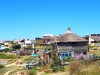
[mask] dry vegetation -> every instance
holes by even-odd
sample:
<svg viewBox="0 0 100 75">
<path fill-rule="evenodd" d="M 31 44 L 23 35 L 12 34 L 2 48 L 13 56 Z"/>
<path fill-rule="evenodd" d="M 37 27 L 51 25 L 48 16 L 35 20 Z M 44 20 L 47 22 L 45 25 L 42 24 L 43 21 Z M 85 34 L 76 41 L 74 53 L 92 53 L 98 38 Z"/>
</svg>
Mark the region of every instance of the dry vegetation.
<svg viewBox="0 0 100 75">
<path fill-rule="evenodd" d="M 36 72 L 38 73 L 35 75 L 100 75 L 100 60 L 96 61 L 88 60 L 81 60 L 79 61 L 73 61 L 69 64 L 71 65 L 64 66 L 65 68 L 64 72 L 59 72 L 61 71 L 55 72 L 57 73 L 52 72 L 52 70 L 50 66 L 50 64 L 43 67 L 43 66 L 38 68 Z M 10 70 L 13 70 L 14 68 L 17 69 L 14 67 L 10 67 L 8 68 L 4 68 L 0 70 L 0 75 L 2 74 L 2 75 L 6 72 Z M 100 55 L 100 50 L 90 50 L 90 55 L 91 53 L 96 55 Z M 21 70 L 18 69 L 16 70 L 13 72 L 10 74 L 14 74 L 15 72 L 16 71 L 16 73 L 19 72 L 23 71 L 25 73 L 26 70 L 25 69 Z M 28 60 L 32 60 L 28 58 L 30 57 L 26 56 L 24 57 L 20 59 L 23 59 L 25 62 L 26 58 Z M 32 75 L 34 75 L 33 73 Z"/>
</svg>

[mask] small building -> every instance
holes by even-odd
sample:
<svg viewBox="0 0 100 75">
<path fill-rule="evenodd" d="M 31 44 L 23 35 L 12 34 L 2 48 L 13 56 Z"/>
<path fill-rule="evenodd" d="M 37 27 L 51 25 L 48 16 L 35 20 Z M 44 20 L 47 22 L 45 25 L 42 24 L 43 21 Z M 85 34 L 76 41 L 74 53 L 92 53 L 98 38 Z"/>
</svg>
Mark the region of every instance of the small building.
<svg viewBox="0 0 100 75">
<path fill-rule="evenodd" d="M 43 44 L 50 44 L 53 40 L 54 42 L 54 35 L 50 34 L 45 34 L 47 35 L 44 35 L 42 39 L 43 39 Z"/>
<path fill-rule="evenodd" d="M 73 33 L 72 33 L 70 28 L 68 28 L 67 32 L 66 32 L 58 37 L 59 38 L 55 39 L 55 46 L 54 47 L 58 50 L 58 54 L 59 54 L 61 58 L 72 57 L 78 59 L 82 56 L 86 59 L 88 58 L 88 41 L 85 39 Z"/>
<path fill-rule="evenodd" d="M 5 40 L 7 41 L 3 41 L 3 43 L 6 49 L 7 48 L 11 48 L 12 46 L 11 42 L 13 41 L 9 41 Z"/>
<path fill-rule="evenodd" d="M 40 50 L 51 49 L 52 48 L 51 44 L 55 39 L 54 38 L 55 36 L 51 34 L 47 34 L 45 35 L 41 38 L 35 38 L 35 49 Z"/>
<path fill-rule="evenodd" d="M 93 46 L 95 45 L 96 46 L 100 46 L 100 34 L 93 34 L 89 35 L 89 44 Z"/>
<path fill-rule="evenodd" d="M 10 49 L 12 45 L 10 42 L 12 41 L 2 41 L 4 42 L 0 42 L 0 51 L 2 51 L 7 48 L 9 48 Z"/>
<path fill-rule="evenodd" d="M 34 48 L 34 40 L 24 39 L 20 41 L 17 43 L 21 45 L 21 47 L 33 46 L 31 47 Z"/>
</svg>

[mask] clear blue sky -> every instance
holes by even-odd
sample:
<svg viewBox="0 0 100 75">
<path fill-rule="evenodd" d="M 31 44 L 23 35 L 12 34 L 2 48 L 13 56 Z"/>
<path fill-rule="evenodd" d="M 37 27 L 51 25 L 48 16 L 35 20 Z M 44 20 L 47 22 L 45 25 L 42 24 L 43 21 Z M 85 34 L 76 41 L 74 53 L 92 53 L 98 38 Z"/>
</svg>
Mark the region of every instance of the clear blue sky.
<svg viewBox="0 0 100 75">
<path fill-rule="evenodd" d="M 81 36 L 85 36 L 86 34 L 95 33 L 100 33 L 100 0 L 0 0 L 0 40 L 6 40 L 19 39 L 26 38 L 33 39 L 36 37 L 40 37 L 45 34 L 52 33 L 50 34 L 58 35 L 64 33 L 67 29 L 68 25 L 72 30 L 73 32 Z"/>
</svg>

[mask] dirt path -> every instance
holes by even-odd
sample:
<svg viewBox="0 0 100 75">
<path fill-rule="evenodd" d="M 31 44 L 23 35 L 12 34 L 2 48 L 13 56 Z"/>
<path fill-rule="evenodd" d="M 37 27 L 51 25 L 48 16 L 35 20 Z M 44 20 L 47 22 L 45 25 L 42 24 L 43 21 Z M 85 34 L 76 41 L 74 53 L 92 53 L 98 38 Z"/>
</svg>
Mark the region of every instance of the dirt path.
<svg viewBox="0 0 100 75">
<path fill-rule="evenodd" d="M 17 69 L 19 69 L 19 67 L 24 67 L 23 66 L 23 64 L 18 64 L 24 60 L 20 59 L 18 60 L 13 63 L 6 65 L 4 66 L 7 67 L 15 66 L 16 68 L 10 71 L 8 71 L 3 75 L 10 75 L 8 74 L 16 70 Z M 21 69 L 22 68 L 20 68 L 20 69 Z"/>
<path fill-rule="evenodd" d="M 13 63 L 5 65 L 5 67 L 18 66 L 16 67 L 20 66 L 23 66 L 23 62 L 22 64 L 20 63 L 24 60 L 22 59 L 20 59 L 18 60 Z"/>
<path fill-rule="evenodd" d="M 18 69 L 22 69 L 24 67 L 18 68 L 20 67 L 16 67 L 16 68 L 10 71 L 8 71 L 3 75 L 8 75 L 12 72 L 16 71 Z"/>
<path fill-rule="evenodd" d="M 9 75 L 10 72 L 13 72 L 11 71 L 6 72 L 4 75 Z"/>
<path fill-rule="evenodd" d="M 64 72 L 52 73 L 47 73 L 47 74 L 43 72 L 38 72 L 37 75 L 69 75 L 69 72 Z"/>
</svg>

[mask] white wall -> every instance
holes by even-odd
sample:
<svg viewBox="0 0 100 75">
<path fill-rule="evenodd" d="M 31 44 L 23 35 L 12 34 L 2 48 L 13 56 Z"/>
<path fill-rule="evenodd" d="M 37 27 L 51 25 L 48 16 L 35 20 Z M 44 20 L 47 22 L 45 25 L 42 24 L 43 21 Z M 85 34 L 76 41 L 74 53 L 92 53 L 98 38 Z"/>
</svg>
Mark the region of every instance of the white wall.
<svg viewBox="0 0 100 75">
<path fill-rule="evenodd" d="M 89 43 L 92 47 L 93 45 L 94 47 L 95 43 L 90 43 L 95 40 L 90 37 L 89 38 Z"/>
<path fill-rule="evenodd" d="M 93 41 L 95 40 L 90 37 L 89 38 L 89 43 L 90 45 L 92 40 Z"/>
<path fill-rule="evenodd" d="M 6 45 L 1 45 L 0 49 L 1 49 L 10 48 L 6 46 L 4 46 Z"/>
</svg>

